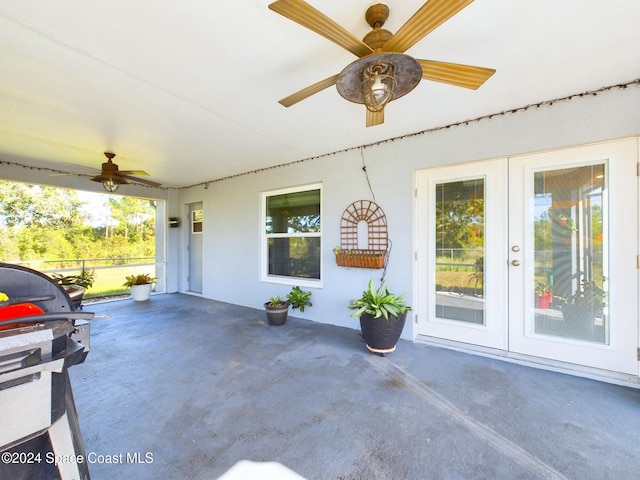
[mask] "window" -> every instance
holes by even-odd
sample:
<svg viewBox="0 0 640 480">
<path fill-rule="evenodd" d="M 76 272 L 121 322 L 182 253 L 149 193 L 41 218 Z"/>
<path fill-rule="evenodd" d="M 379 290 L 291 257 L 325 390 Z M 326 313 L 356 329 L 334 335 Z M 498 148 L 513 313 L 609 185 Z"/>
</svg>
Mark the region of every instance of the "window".
<svg viewBox="0 0 640 480">
<path fill-rule="evenodd" d="M 321 184 L 311 185 L 263 193 L 263 276 L 263 280 L 279 280 L 285 283 L 304 285 L 318 285 L 320 280 L 321 250 Z"/>
<path fill-rule="evenodd" d="M 203 218 L 203 210 L 193 210 L 191 216 L 192 234 L 202 234 Z"/>
</svg>

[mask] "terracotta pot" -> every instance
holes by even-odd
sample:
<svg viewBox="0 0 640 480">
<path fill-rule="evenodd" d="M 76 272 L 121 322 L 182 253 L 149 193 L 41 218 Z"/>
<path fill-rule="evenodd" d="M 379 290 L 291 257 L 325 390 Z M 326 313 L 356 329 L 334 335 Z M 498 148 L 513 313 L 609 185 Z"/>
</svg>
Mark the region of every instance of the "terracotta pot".
<svg viewBox="0 0 640 480">
<path fill-rule="evenodd" d="M 536 308 L 541 309 L 548 309 L 552 300 L 553 296 L 552 293 L 543 293 L 536 296 Z"/>
</svg>

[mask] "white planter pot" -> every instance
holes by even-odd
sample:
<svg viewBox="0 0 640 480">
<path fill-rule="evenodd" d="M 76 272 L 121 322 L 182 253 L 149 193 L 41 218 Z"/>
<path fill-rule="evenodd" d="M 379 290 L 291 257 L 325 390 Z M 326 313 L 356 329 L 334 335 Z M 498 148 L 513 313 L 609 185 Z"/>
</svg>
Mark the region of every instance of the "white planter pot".
<svg viewBox="0 0 640 480">
<path fill-rule="evenodd" d="M 134 301 L 145 301 L 149 300 L 152 288 L 152 284 L 147 284 L 143 285 L 134 285 L 130 287 L 131 292 L 131 296 Z"/>
</svg>

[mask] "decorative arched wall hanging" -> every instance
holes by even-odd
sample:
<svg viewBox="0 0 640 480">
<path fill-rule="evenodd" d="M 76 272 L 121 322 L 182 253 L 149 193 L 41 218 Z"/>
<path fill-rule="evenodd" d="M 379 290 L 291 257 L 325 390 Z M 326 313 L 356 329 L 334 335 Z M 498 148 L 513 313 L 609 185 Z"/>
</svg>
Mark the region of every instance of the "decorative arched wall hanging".
<svg viewBox="0 0 640 480">
<path fill-rule="evenodd" d="M 374 202 L 366 200 L 359 200 L 348 206 L 343 213 L 340 225 L 340 248 L 334 249 L 337 265 L 350 267 L 380 269 L 384 267 L 388 249 L 388 235 L 386 217 L 383 210 Z M 359 248 L 360 244 L 358 236 L 359 226 L 363 220 L 367 224 L 367 249 Z"/>
</svg>

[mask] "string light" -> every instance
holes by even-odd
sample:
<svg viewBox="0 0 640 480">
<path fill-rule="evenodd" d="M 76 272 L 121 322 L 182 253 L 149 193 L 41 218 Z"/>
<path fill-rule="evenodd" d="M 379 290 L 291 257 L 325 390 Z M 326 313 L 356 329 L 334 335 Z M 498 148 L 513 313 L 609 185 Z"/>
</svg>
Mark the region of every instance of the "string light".
<svg viewBox="0 0 640 480">
<path fill-rule="evenodd" d="M 387 139 L 368 144 L 355 147 L 351 147 L 316 156 L 253 170 L 206 181 L 200 183 L 182 187 L 156 187 L 163 190 L 183 190 L 203 186 L 207 187 L 211 184 L 262 172 L 328 157 L 342 153 L 378 146 L 395 141 L 462 126 L 467 126 L 472 123 L 477 123 L 499 117 L 526 111 L 531 108 L 539 109 L 546 106 L 551 107 L 556 103 L 570 101 L 574 99 L 590 96 L 597 96 L 601 93 L 617 89 L 624 90 L 633 85 L 640 86 L 640 78 L 629 82 L 610 86 L 591 91 L 584 92 L 520 107 L 496 113 L 484 115 L 479 117 L 421 131 Z M 45 171 L 56 173 L 69 173 L 49 168 L 28 166 L 17 163 L 0 160 L 0 164 L 17 166 L 32 170 Z"/>
</svg>

